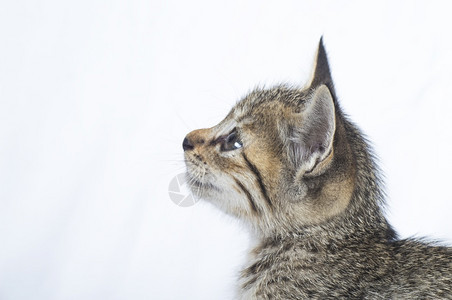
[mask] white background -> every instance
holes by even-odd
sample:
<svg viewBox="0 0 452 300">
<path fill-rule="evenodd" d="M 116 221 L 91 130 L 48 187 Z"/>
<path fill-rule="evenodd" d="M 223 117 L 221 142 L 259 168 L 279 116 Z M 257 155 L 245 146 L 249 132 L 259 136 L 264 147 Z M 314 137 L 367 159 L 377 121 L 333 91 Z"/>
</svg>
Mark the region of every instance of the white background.
<svg viewBox="0 0 452 300">
<path fill-rule="evenodd" d="M 215 125 L 244 94 L 256 85 L 283 82 L 302 85 L 308 78 L 319 38 L 324 36 L 338 95 L 344 109 L 372 140 L 386 176 L 388 203 L 387 216 L 402 236 L 427 236 L 452 244 L 452 197 L 450 192 L 452 160 L 452 20 L 448 1 L 187 1 L 1 1 L 0 6 L 0 299 L 231 299 L 235 279 L 249 244 L 246 233 L 235 221 L 203 203 L 187 208 L 178 207 L 170 201 L 167 190 L 171 179 L 184 170 L 181 145 L 184 135 L 194 129 Z"/>
</svg>

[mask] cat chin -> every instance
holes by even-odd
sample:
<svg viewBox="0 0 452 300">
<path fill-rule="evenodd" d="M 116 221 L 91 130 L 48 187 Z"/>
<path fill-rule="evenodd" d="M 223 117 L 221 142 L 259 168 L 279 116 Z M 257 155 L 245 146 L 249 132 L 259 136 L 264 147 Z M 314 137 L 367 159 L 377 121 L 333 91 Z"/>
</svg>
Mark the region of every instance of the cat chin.
<svg viewBox="0 0 452 300">
<path fill-rule="evenodd" d="M 244 199 L 237 195 L 232 191 L 223 191 L 221 192 L 213 190 L 206 190 L 200 193 L 193 192 L 195 196 L 203 201 L 208 203 L 212 205 L 217 209 L 231 216 L 235 217 L 239 219 L 247 219 L 248 211 L 247 213 L 247 208 L 243 206 Z"/>
</svg>

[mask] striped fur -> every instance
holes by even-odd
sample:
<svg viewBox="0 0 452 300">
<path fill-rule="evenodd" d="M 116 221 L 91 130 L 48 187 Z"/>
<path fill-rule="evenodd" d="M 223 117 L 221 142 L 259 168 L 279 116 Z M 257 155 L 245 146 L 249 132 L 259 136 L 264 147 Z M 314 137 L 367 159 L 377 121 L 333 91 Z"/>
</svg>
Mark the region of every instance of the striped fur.
<svg viewBox="0 0 452 300">
<path fill-rule="evenodd" d="M 360 131 L 343 113 L 337 100 L 324 47 L 320 42 L 312 80 L 304 89 L 282 85 L 267 89 L 256 89 L 239 101 L 222 122 L 211 128 L 191 131 L 184 142 L 187 177 L 193 193 L 244 222 L 257 242 L 250 252 L 249 260 L 240 275 L 237 298 L 242 299 L 452 299 L 452 248 L 442 247 L 412 239 L 400 240 L 383 215 L 384 199 L 378 170 L 372 152 Z"/>
</svg>

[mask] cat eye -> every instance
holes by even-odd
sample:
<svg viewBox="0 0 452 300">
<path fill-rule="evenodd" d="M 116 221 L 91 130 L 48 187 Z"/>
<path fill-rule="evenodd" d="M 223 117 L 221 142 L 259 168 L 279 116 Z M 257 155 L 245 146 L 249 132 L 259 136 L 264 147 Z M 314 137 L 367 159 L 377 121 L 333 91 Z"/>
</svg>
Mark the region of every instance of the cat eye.
<svg viewBox="0 0 452 300">
<path fill-rule="evenodd" d="M 232 132 L 225 138 L 220 147 L 221 151 L 229 151 L 238 149 L 242 147 L 243 145 L 236 131 L 235 130 Z"/>
</svg>

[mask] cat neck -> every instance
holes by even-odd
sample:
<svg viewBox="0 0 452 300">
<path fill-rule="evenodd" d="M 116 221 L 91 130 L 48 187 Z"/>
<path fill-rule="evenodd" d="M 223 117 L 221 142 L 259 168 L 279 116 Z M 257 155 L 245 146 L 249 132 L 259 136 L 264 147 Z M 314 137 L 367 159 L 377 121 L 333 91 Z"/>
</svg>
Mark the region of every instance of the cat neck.
<svg viewBox="0 0 452 300">
<path fill-rule="evenodd" d="M 261 245 L 279 243 L 286 241 L 297 241 L 298 244 L 319 249 L 327 249 L 349 243 L 354 240 L 358 243 L 364 240 L 372 240 L 387 241 L 396 239 L 396 234 L 387 221 L 383 213 L 384 203 L 384 194 L 382 190 L 382 182 L 379 176 L 379 171 L 369 145 L 365 138 L 356 126 L 339 113 L 338 118 L 338 134 L 340 135 L 338 143 L 343 149 L 337 153 L 342 161 L 347 163 L 346 168 L 353 168 L 353 187 L 347 202 L 347 207 L 341 212 L 328 218 L 322 222 L 307 225 L 287 222 L 275 230 L 261 231 L 257 235 Z"/>
</svg>

